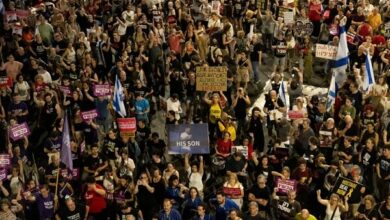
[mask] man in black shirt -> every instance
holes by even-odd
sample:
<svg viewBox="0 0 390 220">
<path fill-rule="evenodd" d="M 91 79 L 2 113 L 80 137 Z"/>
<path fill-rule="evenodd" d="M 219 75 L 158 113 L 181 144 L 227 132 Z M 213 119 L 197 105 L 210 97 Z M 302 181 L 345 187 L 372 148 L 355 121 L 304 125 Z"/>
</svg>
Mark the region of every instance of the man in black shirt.
<svg viewBox="0 0 390 220">
<path fill-rule="evenodd" d="M 65 202 L 66 206 L 61 206 L 57 215 L 56 214 L 56 219 L 67 220 L 85 220 L 88 215 L 88 213 L 89 207 L 81 204 L 76 204 L 73 198 L 69 197 L 70 198 L 66 198 Z"/>
<path fill-rule="evenodd" d="M 258 206 L 258 210 L 263 211 L 269 214 L 270 212 L 270 208 L 269 203 L 271 196 L 271 192 L 267 186 L 267 179 L 264 175 L 260 174 L 257 178 L 257 185 L 255 185 L 249 190 L 248 199 L 248 200 L 252 202 L 256 202 Z"/>
<path fill-rule="evenodd" d="M 376 165 L 376 170 L 378 178 L 378 189 L 382 189 L 380 194 L 381 200 L 385 199 L 389 192 L 390 182 L 390 147 L 388 144 L 383 150 L 382 154 L 379 158 Z"/>
</svg>

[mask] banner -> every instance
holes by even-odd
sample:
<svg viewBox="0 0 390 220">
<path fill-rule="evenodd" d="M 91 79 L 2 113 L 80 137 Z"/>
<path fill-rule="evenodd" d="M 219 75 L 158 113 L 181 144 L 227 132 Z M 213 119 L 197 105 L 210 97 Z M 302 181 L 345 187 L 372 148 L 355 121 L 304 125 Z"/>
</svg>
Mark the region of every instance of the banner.
<svg viewBox="0 0 390 220">
<path fill-rule="evenodd" d="M 291 119 L 300 119 L 305 118 L 304 113 L 301 111 L 296 111 L 290 110 L 292 111 L 288 111 L 288 117 Z"/>
<path fill-rule="evenodd" d="M 70 87 L 68 86 L 63 86 L 59 85 L 58 87 L 62 93 L 64 93 L 67 97 L 71 97 L 72 93 Z"/>
<path fill-rule="evenodd" d="M 26 122 L 25 122 L 21 124 L 18 124 L 10 128 L 10 138 L 14 140 L 15 141 L 23 138 L 27 136 L 31 133 L 28 126 Z"/>
<path fill-rule="evenodd" d="M 93 87 L 93 92 L 96 97 L 100 97 L 110 95 L 111 93 L 111 89 L 109 84 L 95 84 Z"/>
<path fill-rule="evenodd" d="M 136 118 L 134 117 L 130 118 L 118 118 L 117 121 L 118 127 L 120 132 L 123 133 L 135 133 L 136 131 Z"/>
<path fill-rule="evenodd" d="M 333 188 L 332 192 L 337 194 L 343 198 L 347 197 L 350 198 L 360 198 L 361 196 L 361 194 L 360 189 L 364 186 L 352 180 L 348 179 L 344 177 L 339 176 Z"/>
<path fill-rule="evenodd" d="M 196 90 L 199 91 L 226 91 L 227 89 L 227 68 L 225 67 L 197 67 L 196 70 Z"/>
<path fill-rule="evenodd" d="M 297 182 L 294 180 L 284 180 L 280 178 L 277 181 L 276 185 L 279 193 L 282 193 L 286 194 L 290 191 L 295 191 L 297 186 Z"/>
<path fill-rule="evenodd" d="M 0 168 L 9 168 L 11 164 L 11 158 L 9 154 L 0 154 Z"/>
<path fill-rule="evenodd" d="M 234 146 L 232 147 L 232 151 L 233 153 L 237 152 L 241 152 L 242 155 L 245 156 L 246 159 L 248 159 L 248 147 L 246 146 Z"/>
<path fill-rule="evenodd" d="M 81 116 L 84 121 L 92 120 L 93 119 L 97 117 L 98 115 L 98 113 L 96 109 L 93 109 L 93 110 L 81 112 Z"/>
<path fill-rule="evenodd" d="M 317 58 L 321 58 L 325 59 L 334 60 L 336 59 L 337 52 L 337 48 L 338 47 L 329 45 L 321 44 L 316 44 L 316 56 Z"/>
<path fill-rule="evenodd" d="M 0 180 L 2 181 L 6 179 L 7 179 L 7 169 L 2 168 L 1 170 L 0 168 Z"/>
<path fill-rule="evenodd" d="M 172 125 L 167 125 L 168 135 L 168 154 L 183 154 L 187 153 L 196 154 L 210 154 L 209 145 L 209 141 L 208 124 L 188 124 Z"/>
</svg>

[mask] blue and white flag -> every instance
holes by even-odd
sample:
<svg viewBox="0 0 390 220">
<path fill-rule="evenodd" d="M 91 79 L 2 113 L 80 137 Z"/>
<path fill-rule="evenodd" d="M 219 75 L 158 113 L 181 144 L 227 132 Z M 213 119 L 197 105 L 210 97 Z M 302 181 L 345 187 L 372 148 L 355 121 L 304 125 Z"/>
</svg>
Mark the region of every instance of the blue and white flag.
<svg viewBox="0 0 390 220">
<path fill-rule="evenodd" d="M 124 103 L 124 95 L 123 88 L 119 79 L 117 75 L 116 77 L 115 86 L 114 90 L 113 105 L 114 110 L 122 117 L 125 117 L 126 115 L 126 111 Z"/>
<path fill-rule="evenodd" d="M 371 59 L 371 57 L 367 51 L 365 63 L 365 70 L 363 84 L 363 90 L 367 92 L 375 83 L 375 81 L 372 64 Z"/>
<path fill-rule="evenodd" d="M 61 162 L 62 162 L 66 165 L 68 169 L 73 170 L 73 163 L 71 151 L 70 138 L 69 129 L 68 116 L 66 111 L 64 121 L 62 138 L 61 151 L 60 156 Z"/>
<path fill-rule="evenodd" d="M 328 93 L 327 101 L 326 106 L 326 110 L 329 112 L 334 104 L 335 102 L 337 91 L 337 86 L 335 77 L 335 73 L 333 73 L 332 76 Z"/>
<path fill-rule="evenodd" d="M 279 97 L 283 102 L 286 107 L 287 106 L 286 95 L 286 91 L 284 85 L 284 81 L 281 81 L 279 88 L 278 95 L 279 93 Z"/>
<path fill-rule="evenodd" d="M 336 56 L 335 65 L 333 69 L 333 71 L 335 74 L 335 81 L 338 86 L 341 86 L 345 81 L 347 77 L 346 70 L 348 66 L 349 62 L 349 58 L 348 56 L 349 52 L 347 42 L 345 26 L 340 26 L 340 32 L 339 43 Z"/>
</svg>

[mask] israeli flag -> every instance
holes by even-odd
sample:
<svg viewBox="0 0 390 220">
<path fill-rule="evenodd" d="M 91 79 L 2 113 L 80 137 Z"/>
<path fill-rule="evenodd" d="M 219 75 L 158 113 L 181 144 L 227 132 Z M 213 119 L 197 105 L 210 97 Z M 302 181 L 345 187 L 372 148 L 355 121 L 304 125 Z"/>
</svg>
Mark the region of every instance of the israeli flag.
<svg viewBox="0 0 390 220">
<path fill-rule="evenodd" d="M 283 102 L 285 106 L 287 106 L 286 95 L 285 87 L 284 85 L 284 81 L 281 81 L 281 83 L 279 87 L 279 92 L 278 90 L 279 97 Z"/>
<path fill-rule="evenodd" d="M 337 88 L 335 73 L 333 73 L 332 76 L 327 98 L 326 109 L 328 112 L 331 111 L 333 105 L 334 105 L 336 97 L 337 91 L 338 86 Z"/>
<path fill-rule="evenodd" d="M 335 68 L 334 66 L 333 71 L 335 74 L 335 81 L 338 86 L 341 86 L 345 81 L 347 77 L 346 70 L 348 66 L 349 60 L 348 53 L 349 55 L 349 50 L 348 50 L 346 34 L 345 26 L 340 26 L 340 36 L 335 63 Z"/>
<path fill-rule="evenodd" d="M 113 102 L 113 107 L 114 109 L 121 117 L 125 117 L 127 115 L 124 103 L 124 95 L 123 88 L 117 74 L 115 82 L 115 84 Z"/>
<path fill-rule="evenodd" d="M 371 87 L 375 84 L 375 80 L 373 70 L 371 59 L 371 56 L 370 56 L 368 51 L 367 51 L 365 63 L 365 70 L 363 84 L 363 90 L 367 92 L 368 91 L 369 91 Z"/>
</svg>

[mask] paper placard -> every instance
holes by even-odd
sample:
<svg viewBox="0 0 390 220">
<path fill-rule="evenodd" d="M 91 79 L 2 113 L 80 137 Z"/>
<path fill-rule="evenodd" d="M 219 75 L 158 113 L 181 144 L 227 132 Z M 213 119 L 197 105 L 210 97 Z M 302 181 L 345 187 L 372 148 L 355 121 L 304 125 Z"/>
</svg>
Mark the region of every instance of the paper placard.
<svg viewBox="0 0 390 220">
<path fill-rule="evenodd" d="M 229 187 L 225 187 L 224 186 L 223 191 L 227 196 L 240 196 L 241 194 L 242 193 L 240 188 L 233 188 Z"/>
<path fill-rule="evenodd" d="M 93 110 L 81 112 L 81 116 L 84 121 L 92 120 L 93 119 L 97 117 L 98 115 L 98 113 L 96 109 Z"/>
<path fill-rule="evenodd" d="M 96 97 L 100 97 L 110 95 L 111 93 L 111 89 L 109 84 L 95 84 L 93 87 L 93 92 Z"/>
<path fill-rule="evenodd" d="M 1 169 L 0 170 L 0 180 L 2 181 L 6 179 L 7 179 L 7 169 L 3 169 L 5 168 Z"/>
<path fill-rule="evenodd" d="M 0 79 L 0 88 L 3 88 L 8 86 L 11 87 L 12 85 L 12 79 L 9 77 L 5 76 L 1 76 Z"/>
<path fill-rule="evenodd" d="M 227 68 L 225 67 L 197 67 L 196 70 L 196 90 L 199 91 L 226 91 L 227 89 Z"/>
<path fill-rule="evenodd" d="M 235 152 L 241 152 L 242 155 L 247 159 L 248 159 L 248 147 L 246 146 L 233 146 L 232 149 L 233 154 Z"/>
<path fill-rule="evenodd" d="M 283 15 L 284 15 L 284 20 L 285 24 L 290 24 L 294 23 L 294 12 L 292 11 L 285 11 Z"/>
<path fill-rule="evenodd" d="M 118 127 L 121 133 L 135 133 L 136 131 L 136 118 L 134 117 L 130 118 L 119 118 L 117 119 Z"/>
<path fill-rule="evenodd" d="M 63 86 L 59 85 L 58 87 L 62 93 L 63 93 L 68 97 L 70 97 L 72 93 L 70 87 L 68 86 Z"/>
<path fill-rule="evenodd" d="M 0 168 L 9 168 L 11 164 L 11 158 L 9 154 L 0 154 Z"/>
<path fill-rule="evenodd" d="M 356 198 L 360 198 L 361 194 L 360 190 L 363 186 L 361 184 L 351 180 L 344 177 L 339 176 L 335 184 L 332 192 L 337 194 L 343 198 L 347 197 L 348 198 L 352 198 L 350 197 Z"/>
<path fill-rule="evenodd" d="M 327 59 L 331 60 L 335 60 L 337 55 L 337 48 L 338 47 L 329 45 L 321 44 L 316 44 L 316 57 L 319 58 Z"/>
<path fill-rule="evenodd" d="M 291 119 L 300 119 L 305 118 L 304 113 L 301 111 L 288 111 L 288 117 Z"/>
<path fill-rule="evenodd" d="M 195 154 L 210 154 L 210 147 L 208 133 L 208 124 L 206 123 L 204 124 L 187 124 L 173 125 L 169 124 L 167 125 L 168 137 L 168 154 L 184 154 L 188 153 Z"/>
<path fill-rule="evenodd" d="M 30 130 L 26 122 L 25 122 L 21 124 L 18 124 L 10 128 L 10 138 L 14 140 L 15 141 L 23 138 L 29 135 L 30 135 Z"/>
</svg>

